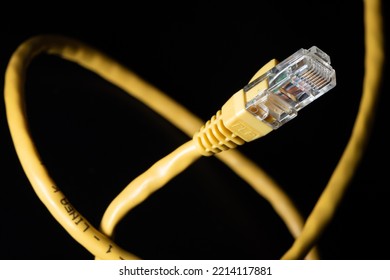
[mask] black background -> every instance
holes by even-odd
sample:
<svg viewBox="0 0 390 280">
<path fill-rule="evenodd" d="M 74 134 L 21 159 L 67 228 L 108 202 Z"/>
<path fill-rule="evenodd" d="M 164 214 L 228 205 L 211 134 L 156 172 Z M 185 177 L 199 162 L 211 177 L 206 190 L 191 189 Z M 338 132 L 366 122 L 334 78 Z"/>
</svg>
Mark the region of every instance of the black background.
<svg viewBox="0 0 390 280">
<path fill-rule="evenodd" d="M 0 70 L 4 73 L 10 56 L 20 43 L 34 35 L 52 33 L 73 37 L 100 49 L 175 99 L 204 120 L 210 119 L 231 95 L 244 86 L 258 69 L 272 58 L 283 59 L 299 49 L 316 45 L 330 55 L 337 77 L 337 87 L 300 112 L 298 117 L 268 136 L 237 148 L 261 166 L 287 191 L 305 217 L 309 214 L 327 182 L 348 140 L 361 97 L 364 69 L 363 2 L 356 1 L 326 1 L 321 4 L 317 1 L 267 2 L 254 6 L 234 3 L 232 13 L 224 13 L 225 6 L 192 4 L 187 7 L 160 7 L 129 8 L 107 4 L 97 12 L 92 8 L 83 12 L 63 8 L 44 7 L 45 12 L 28 11 L 27 15 L 5 11 L 1 21 Z M 72 63 L 50 56 L 41 56 L 33 61 L 27 74 L 26 101 L 32 133 L 44 161 L 54 179 L 75 207 L 97 227 L 108 204 L 130 181 L 158 160 L 187 141 L 188 137 L 139 102 L 97 76 Z M 118 244 L 145 259 L 277 259 L 289 248 L 293 240 L 283 223 L 264 199 L 256 194 L 249 186 L 215 158 L 202 158 L 127 215 L 117 228 L 116 240 Z M 375 112 L 376 117 L 367 150 L 347 193 L 333 221 L 324 233 L 318 244 L 323 259 L 387 259 L 390 247 L 388 222 L 390 193 L 388 179 L 388 149 L 387 84 L 383 83 L 382 94 Z M 1 184 L 0 259 L 93 259 L 92 255 L 68 235 L 41 203 L 31 187 L 20 165 L 9 134 L 3 101 L 0 103 L 0 132 Z M 384 82 L 389 77 L 385 67 Z"/>
</svg>

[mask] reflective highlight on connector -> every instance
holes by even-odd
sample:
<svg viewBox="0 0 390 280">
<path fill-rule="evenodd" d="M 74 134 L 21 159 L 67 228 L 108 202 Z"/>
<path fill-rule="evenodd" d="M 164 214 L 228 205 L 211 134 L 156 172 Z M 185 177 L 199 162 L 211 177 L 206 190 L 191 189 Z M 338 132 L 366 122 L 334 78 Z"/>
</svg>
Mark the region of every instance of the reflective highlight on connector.
<svg viewBox="0 0 390 280">
<path fill-rule="evenodd" d="M 318 48 L 314 46 L 309 49 L 301 49 L 247 85 L 244 89 L 246 99 L 246 110 L 273 128 L 276 129 L 296 116 L 298 111 L 331 89 L 336 85 L 335 70 L 331 67 L 329 56 Z M 264 81 L 268 86 L 264 90 Z"/>
</svg>

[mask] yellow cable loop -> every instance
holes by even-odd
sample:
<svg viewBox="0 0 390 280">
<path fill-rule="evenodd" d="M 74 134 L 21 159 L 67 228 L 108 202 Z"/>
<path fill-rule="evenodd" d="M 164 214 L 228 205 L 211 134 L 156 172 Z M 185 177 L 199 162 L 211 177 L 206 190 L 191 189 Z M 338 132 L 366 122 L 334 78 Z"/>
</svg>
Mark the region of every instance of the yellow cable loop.
<svg viewBox="0 0 390 280">
<path fill-rule="evenodd" d="M 282 259 L 302 259 L 317 241 L 327 225 L 331 222 L 336 210 L 342 199 L 361 159 L 368 141 L 368 137 L 374 117 L 376 102 L 378 98 L 384 60 L 382 21 L 380 0 L 364 0 L 364 7 L 365 35 L 365 72 L 362 98 L 351 136 L 339 162 L 336 167 L 325 189 L 321 195 L 312 212 L 308 218 L 301 234 L 295 241 L 291 248 L 283 255 Z"/>
<path fill-rule="evenodd" d="M 29 131 L 24 104 L 24 82 L 25 72 L 31 60 L 37 55 L 44 53 L 53 54 L 74 62 L 96 73 L 141 101 L 161 115 L 191 137 L 204 123 L 179 104 L 172 100 L 162 92 L 146 82 L 132 72 L 98 51 L 80 42 L 59 36 L 37 36 L 23 43 L 12 56 L 6 71 L 5 85 L 4 89 L 8 123 L 18 156 L 27 175 L 36 193 L 55 218 L 68 232 L 73 238 L 99 259 L 138 259 L 135 255 L 129 253 L 118 246 L 104 234 L 93 227 L 71 204 L 52 179 L 42 162 Z M 298 236 L 304 221 L 291 200 L 273 180 L 253 162 L 235 150 L 229 150 L 216 156 L 247 182 L 261 195 L 270 202 L 272 206 L 282 219 L 293 236 Z M 183 158 L 187 157 L 190 162 L 196 158 L 189 147 L 185 145 L 167 156 L 167 164 L 170 164 L 170 159 L 177 158 L 178 151 L 184 149 Z M 159 185 L 174 175 L 174 173 L 167 172 L 162 175 Z M 313 250 L 307 257 L 318 258 L 317 252 Z M 109 227 L 114 228 L 116 222 L 120 220 L 120 214 Z M 143 199 L 155 189 L 144 188 L 147 192 Z M 157 180 L 153 176 L 149 180 Z M 73 216 L 68 215 L 70 210 Z M 179 161 L 175 161 L 176 166 Z"/>
</svg>

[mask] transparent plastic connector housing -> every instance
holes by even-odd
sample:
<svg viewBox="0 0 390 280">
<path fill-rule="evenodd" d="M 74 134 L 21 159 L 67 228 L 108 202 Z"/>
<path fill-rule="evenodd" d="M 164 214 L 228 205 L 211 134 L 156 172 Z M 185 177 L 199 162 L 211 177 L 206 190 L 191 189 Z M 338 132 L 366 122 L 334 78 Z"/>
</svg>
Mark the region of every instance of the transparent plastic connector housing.
<svg viewBox="0 0 390 280">
<path fill-rule="evenodd" d="M 296 116 L 298 111 L 331 89 L 336 85 L 335 71 L 330 65 L 330 59 L 328 55 L 315 46 L 308 49 L 301 49 L 247 85 L 244 89 L 246 100 L 246 110 L 265 123 L 275 129 L 279 127 Z M 265 81 L 267 85 L 266 89 L 260 86 Z"/>
</svg>

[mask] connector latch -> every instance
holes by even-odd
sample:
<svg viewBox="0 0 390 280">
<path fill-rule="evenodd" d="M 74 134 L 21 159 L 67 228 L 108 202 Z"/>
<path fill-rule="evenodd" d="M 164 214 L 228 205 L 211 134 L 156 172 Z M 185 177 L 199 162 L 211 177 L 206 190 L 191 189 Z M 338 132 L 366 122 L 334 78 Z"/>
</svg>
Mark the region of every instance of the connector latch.
<svg viewBox="0 0 390 280">
<path fill-rule="evenodd" d="M 244 87 L 244 91 L 246 99 L 246 110 L 265 123 L 274 129 L 276 129 L 296 116 L 298 111 L 331 89 L 336 85 L 335 70 L 331 67 L 329 56 L 318 48 L 314 46 L 309 49 L 301 49 Z M 268 86 L 265 90 L 263 86 L 259 86 L 263 81 L 267 82 Z"/>
</svg>

